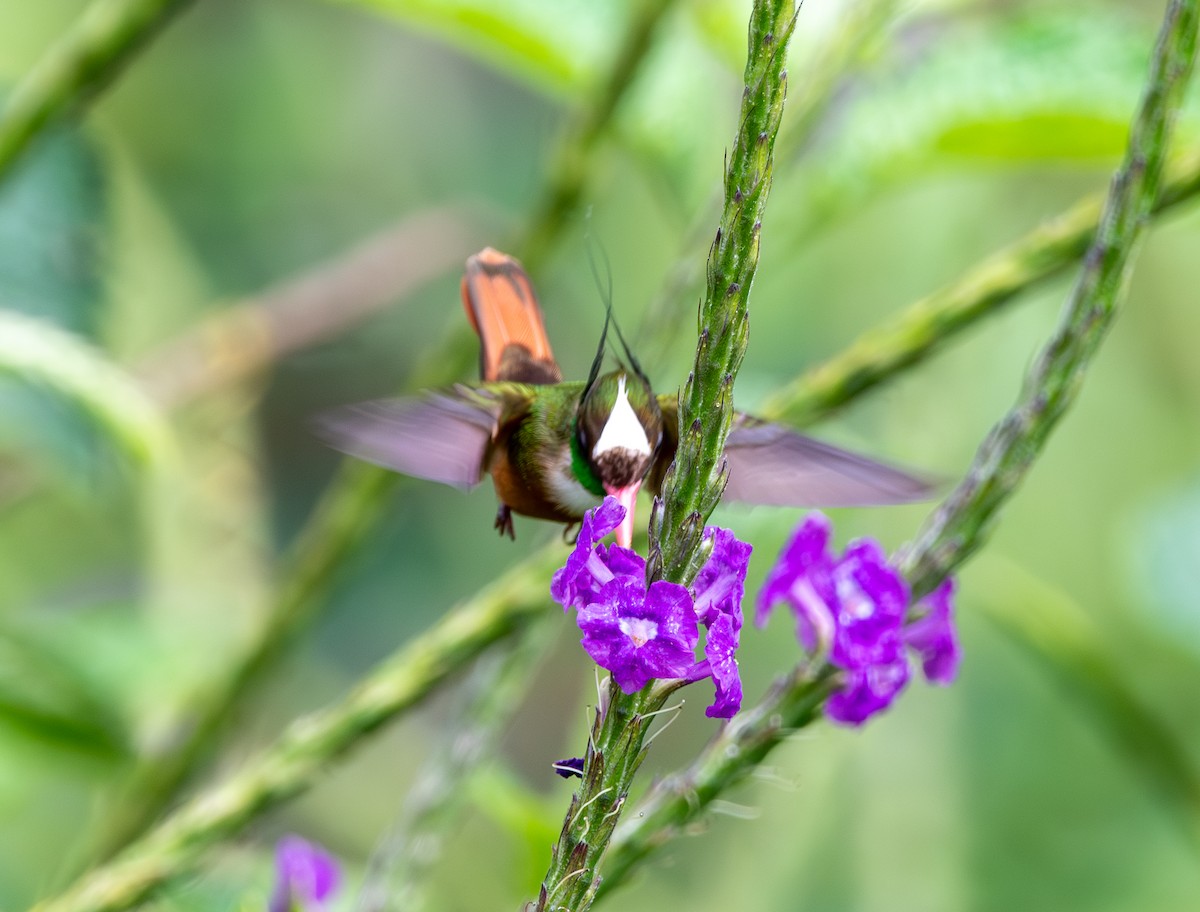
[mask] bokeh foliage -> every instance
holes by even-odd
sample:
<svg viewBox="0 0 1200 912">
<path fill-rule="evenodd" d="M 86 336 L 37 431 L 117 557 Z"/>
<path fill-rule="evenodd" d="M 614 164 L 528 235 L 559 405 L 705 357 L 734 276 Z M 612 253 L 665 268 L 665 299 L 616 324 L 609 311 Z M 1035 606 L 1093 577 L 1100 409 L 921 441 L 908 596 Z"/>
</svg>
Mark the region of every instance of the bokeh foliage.
<svg viewBox="0 0 1200 912">
<path fill-rule="evenodd" d="M 377 314 L 275 364 L 268 373 L 176 410 L 167 429 L 136 378 L 142 360 L 190 326 L 429 206 L 452 207 L 467 227 L 461 249 L 519 238 L 542 195 L 558 138 L 599 84 L 636 4 L 466 2 L 200 2 L 147 47 L 81 122 L 42 139 L 0 184 L 0 304 L 83 338 L 44 331 L 37 365 L 0 361 L 0 766 L 0 906 L 16 908 L 53 891 L 78 869 L 107 792 L 171 730 L 172 717 L 243 647 L 281 586 L 277 571 L 336 463 L 308 434 L 306 417 L 326 406 L 404 388 L 443 337 L 461 332 L 456 267 Z M 629 908 L 1184 909 L 1200 900 L 1196 808 L 1184 798 L 1200 764 L 1195 566 L 1200 566 L 1197 437 L 1197 213 L 1185 206 L 1150 233 L 1124 313 L 1078 404 L 960 586 L 967 659 L 962 683 L 949 692 L 913 692 L 887 717 L 859 734 L 822 726 L 775 756 L 771 770 L 617 901 Z M 750 409 L 778 385 L 1106 181 L 1123 144 L 1162 4 L 1057 1 L 1021 4 L 926 3 L 883 10 L 859 32 L 811 132 L 780 153 L 738 402 Z M 588 168 L 584 197 L 592 217 L 569 220 L 535 274 L 555 348 L 569 374 L 585 371 L 600 320 L 581 239 L 590 230 L 615 263 L 618 314 L 632 326 L 683 257 L 703 262 L 712 195 L 734 125 L 746 3 L 699 0 L 674 5 Z M 230 770 L 294 716 L 337 697 L 384 655 L 557 532 L 520 522 L 515 546 L 490 534 L 491 496 L 406 484 L 391 491 L 373 534 L 339 564 L 319 616 L 261 686 L 242 697 L 211 771 Z M 579 752 L 592 673 L 565 629 L 494 760 L 468 792 L 477 806 L 435 872 L 434 894 L 449 908 L 517 903 L 531 892 L 568 793 L 547 763 Z M 1067 290 L 1064 282 L 1041 289 L 818 429 L 829 438 L 954 478 L 1008 402 Z M 451 715 L 436 701 L 331 770 L 311 794 L 264 820 L 160 901 L 166 909 L 262 905 L 271 838 L 298 829 L 358 864 L 397 812 L 414 770 Z M 0 7 L 0 78 L 12 85 L 85 5 L 61 0 Z M 805 104 L 806 78 L 866 3 L 809 3 L 802 13 L 789 73 L 792 113 Z M 722 508 L 718 518 L 756 546 L 751 591 L 797 516 L 781 511 Z M 796 657 L 782 621 L 747 636 L 742 666 L 752 695 Z M 648 772 L 684 763 L 713 730 L 691 698 L 681 720 L 653 746 Z M 875 534 L 894 545 L 913 535 L 925 508 L 838 512 L 840 535 Z M 661 385 L 677 382 L 692 354 L 686 331 L 648 369 Z M 666 304 L 689 327 L 699 289 L 685 283 Z M 1195 91 L 1179 126 L 1180 148 L 1200 135 Z M 85 361 L 106 381 L 57 382 Z"/>
</svg>

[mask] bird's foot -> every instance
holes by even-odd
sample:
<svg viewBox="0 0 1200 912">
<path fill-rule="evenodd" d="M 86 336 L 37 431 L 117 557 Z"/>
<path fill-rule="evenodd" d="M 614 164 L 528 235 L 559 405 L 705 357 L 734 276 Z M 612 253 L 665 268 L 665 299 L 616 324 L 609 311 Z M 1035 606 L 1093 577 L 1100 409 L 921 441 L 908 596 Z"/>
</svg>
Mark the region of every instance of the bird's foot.
<svg viewBox="0 0 1200 912">
<path fill-rule="evenodd" d="M 498 509 L 494 524 L 494 528 L 498 530 L 501 537 L 507 535 L 510 539 L 515 541 L 515 533 L 511 509 L 508 505 L 501 503 Z"/>
</svg>

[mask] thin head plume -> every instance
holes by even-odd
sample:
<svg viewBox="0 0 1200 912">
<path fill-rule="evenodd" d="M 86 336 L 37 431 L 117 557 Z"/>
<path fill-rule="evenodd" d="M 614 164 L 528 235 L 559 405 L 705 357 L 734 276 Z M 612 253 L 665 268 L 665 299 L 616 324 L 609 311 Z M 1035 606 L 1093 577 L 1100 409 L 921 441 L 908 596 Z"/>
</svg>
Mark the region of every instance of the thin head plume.
<svg viewBox="0 0 1200 912">
<path fill-rule="evenodd" d="M 597 349 L 581 398 L 586 398 L 599 376 L 602 367 L 606 349 L 608 329 L 611 321 L 611 306 L 606 309 L 605 320 Z"/>
<path fill-rule="evenodd" d="M 611 262 L 604 248 L 589 235 L 587 248 L 589 263 L 593 277 L 607 311 L 606 324 L 610 321 L 619 341 L 629 366 L 646 385 L 650 386 L 649 379 L 634 355 L 623 334 L 613 312 L 613 282 Z M 597 254 L 602 260 L 605 275 L 602 280 L 597 262 Z"/>
</svg>

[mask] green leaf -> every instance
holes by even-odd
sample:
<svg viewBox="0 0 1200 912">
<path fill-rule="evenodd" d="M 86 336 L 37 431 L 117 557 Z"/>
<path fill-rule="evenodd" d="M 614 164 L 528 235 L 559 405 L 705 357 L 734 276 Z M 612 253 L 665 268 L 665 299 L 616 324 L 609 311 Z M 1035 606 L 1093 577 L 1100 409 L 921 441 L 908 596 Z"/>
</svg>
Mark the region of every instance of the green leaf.
<svg viewBox="0 0 1200 912">
<path fill-rule="evenodd" d="M 566 95 L 588 84 L 597 74 L 620 24 L 620 10 L 614 12 L 609 4 L 588 3 L 581 0 L 512 0 L 500 5 L 480 0 L 337 0 L 361 5 L 398 19 L 419 30 L 429 33 L 462 51 L 551 95 Z"/>
<path fill-rule="evenodd" d="M 124 754 L 129 752 L 128 736 L 124 725 L 106 702 L 99 698 L 93 681 L 83 675 L 44 637 L 13 627 L 0 627 L 0 724 L 8 725 L 45 744 L 77 750 Z"/>
<path fill-rule="evenodd" d="M 103 288 L 99 267 L 100 244 L 106 211 L 106 189 L 97 153 L 78 131 L 61 130 L 44 138 L 0 185 L 0 306 L 51 321 L 78 334 L 94 338 L 98 330 Z"/>
<path fill-rule="evenodd" d="M 848 87 L 848 98 L 835 126 L 811 152 L 811 165 L 800 178 L 813 195 L 806 208 L 808 225 L 819 224 L 847 206 L 931 168 L 959 164 L 1006 164 L 1039 162 L 1109 164 L 1124 149 L 1130 115 L 1135 107 L 1154 37 L 1149 23 L 1125 14 L 1094 10 L 1087 17 L 1041 14 L 997 25 L 990 19 L 984 26 L 972 21 L 914 23 L 876 70 Z M 1179 121 L 1186 135 L 1186 117 Z"/>
</svg>

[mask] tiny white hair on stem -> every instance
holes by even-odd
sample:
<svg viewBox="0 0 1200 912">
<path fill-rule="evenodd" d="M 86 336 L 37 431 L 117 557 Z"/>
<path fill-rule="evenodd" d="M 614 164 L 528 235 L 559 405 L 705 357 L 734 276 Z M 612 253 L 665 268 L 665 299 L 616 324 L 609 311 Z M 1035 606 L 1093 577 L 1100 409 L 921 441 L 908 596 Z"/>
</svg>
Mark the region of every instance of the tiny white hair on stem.
<svg viewBox="0 0 1200 912">
<path fill-rule="evenodd" d="M 679 718 L 680 712 L 684 704 L 683 699 L 679 703 L 674 706 L 658 710 L 645 716 L 645 718 L 667 712 L 672 712 L 673 714 L 660 728 L 647 738 L 645 743 L 647 747 Z"/>
<path fill-rule="evenodd" d="M 786 777 L 781 774 L 776 767 L 758 767 L 752 774 L 753 778 L 766 784 L 775 786 L 785 791 L 791 792 L 798 791 L 800 784 L 800 780 Z"/>
<path fill-rule="evenodd" d="M 614 786 L 610 786 L 600 791 L 580 807 L 576 813 L 572 818 L 571 823 L 572 828 L 578 820 L 580 815 L 592 803 L 605 795 L 605 794 L 614 790 Z"/>
<path fill-rule="evenodd" d="M 716 799 L 709 803 L 709 811 L 714 814 L 719 814 L 744 820 L 751 820 L 758 819 L 761 815 L 761 808 L 744 805 L 721 799 Z"/>
</svg>

